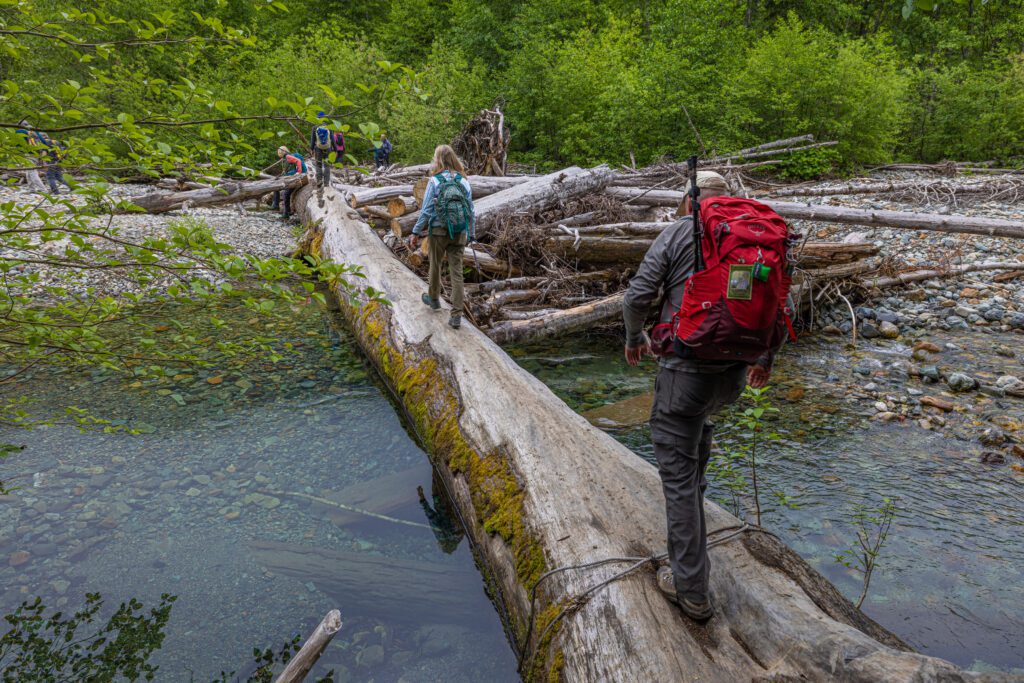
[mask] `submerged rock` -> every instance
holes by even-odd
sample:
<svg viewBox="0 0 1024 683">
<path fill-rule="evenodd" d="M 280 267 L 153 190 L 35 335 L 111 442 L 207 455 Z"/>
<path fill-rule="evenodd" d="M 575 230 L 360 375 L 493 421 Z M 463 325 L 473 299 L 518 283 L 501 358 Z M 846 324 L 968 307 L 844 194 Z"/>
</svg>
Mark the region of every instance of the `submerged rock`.
<svg viewBox="0 0 1024 683">
<path fill-rule="evenodd" d="M 974 389 L 978 386 L 977 380 L 967 374 L 958 372 L 954 372 L 949 375 L 946 381 L 949 386 L 953 391 L 960 392 L 970 391 Z"/>
</svg>

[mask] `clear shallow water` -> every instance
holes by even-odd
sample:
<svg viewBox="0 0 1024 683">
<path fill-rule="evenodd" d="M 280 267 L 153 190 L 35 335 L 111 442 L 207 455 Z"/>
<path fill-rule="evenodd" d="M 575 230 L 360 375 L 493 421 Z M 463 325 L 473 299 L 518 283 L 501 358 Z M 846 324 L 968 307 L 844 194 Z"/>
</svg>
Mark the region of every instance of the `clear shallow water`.
<svg viewBox="0 0 1024 683">
<path fill-rule="evenodd" d="M 425 455 L 407 434 L 389 402 L 369 378 L 347 338 L 337 336 L 320 313 L 311 309 L 267 332 L 299 349 L 276 365 L 251 362 L 186 373 L 168 381 L 136 386 L 122 377 L 97 372 L 89 376 L 39 373 L 19 385 L 42 413 L 69 402 L 144 431 L 139 435 L 87 433 L 62 425 L 0 436 L 28 447 L 1 464 L 4 480 L 22 488 L 0 501 L 0 612 L 9 613 L 22 601 L 39 594 L 50 608 L 68 611 L 82 604 L 86 592 L 100 592 L 110 608 L 133 597 L 155 606 L 162 592 L 177 595 L 163 648 L 154 659 L 161 667 L 158 681 L 207 681 L 228 670 L 248 675 L 254 647 L 278 646 L 295 634 L 306 635 L 330 608 L 341 609 L 344 625 L 313 673 L 335 669 L 335 681 L 516 681 L 515 660 L 467 544 L 449 517 L 428 519 L 415 490 L 422 485 L 431 508 L 445 509 L 445 499 L 432 497 L 432 472 Z M 309 496 L 347 501 L 364 489 L 373 493 L 359 504 L 420 525 L 411 526 L 364 518 L 311 500 Z M 228 319 L 236 329 L 253 324 L 242 313 Z M 427 525 L 432 522 L 446 527 L 439 539 Z M 10 565 L 24 551 L 31 555 L 23 564 Z"/>
<path fill-rule="evenodd" d="M 873 380 L 884 395 L 905 396 L 908 386 L 936 396 L 939 388 L 903 378 L 892 366 L 910 358 L 910 349 L 889 341 L 852 352 L 826 340 L 803 340 L 799 347 L 787 348 L 777 365 L 771 397 L 781 412 L 771 425 L 785 439 L 765 453 L 761 467 L 763 522 L 855 601 L 860 594 L 861 579 L 833 559 L 856 539 L 852 514 L 859 504 L 878 505 L 884 496 L 899 498 L 899 510 L 863 608 L 866 613 L 923 652 L 972 668 L 1024 671 L 1024 585 L 1020 580 L 1024 559 L 1024 475 L 1012 468 L 1014 457 L 998 466 L 981 464 L 976 422 L 996 416 L 1007 424 L 1024 421 L 1024 401 L 967 396 L 954 399 L 974 407 L 965 417 L 951 412 L 942 432 L 924 430 L 913 420 L 885 424 L 868 418 L 874 412 L 862 386 Z M 514 351 L 517 360 L 577 410 L 583 411 L 652 391 L 656 367 L 652 362 L 635 369 L 625 365 L 617 338 L 574 339 L 571 354 L 563 347 L 535 347 Z M 1020 360 L 997 356 L 992 349 L 1001 344 L 1020 349 L 1020 337 L 930 338 L 980 347 L 977 355 L 961 350 L 948 351 L 936 361 L 968 369 L 979 377 L 1021 373 Z M 653 463 L 647 426 L 612 431 L 613 436 Z M 727 489 L 712 480 L 710 495 L 729 509 L 751 509 L 749 498 L 736 501 Z M 717 445 L 724 448 L 736 438 L 727 413 L 718 418 Z M 770 491 L 784 491 L 800 508 L 779 506 Z"/>
</svg>

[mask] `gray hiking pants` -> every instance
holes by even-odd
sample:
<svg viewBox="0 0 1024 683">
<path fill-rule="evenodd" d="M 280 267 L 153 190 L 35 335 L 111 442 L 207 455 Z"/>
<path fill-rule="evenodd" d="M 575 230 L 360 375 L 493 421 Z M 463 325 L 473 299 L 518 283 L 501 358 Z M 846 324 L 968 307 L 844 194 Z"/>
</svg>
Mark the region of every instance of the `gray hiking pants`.
<svg viewBox="0 0 1024 683">
<path fill-rule="evenodd" d="M 314 148 L 314 164 L 316 180 L 318 186 L 330 186 L 331 170 L 331 165 L 329 156 L 333 150 L 325 150 L 318 148 Z"/>
<path fill-rule="evenodd" d="M 707 484 L 705 473 L 711 451 L 713 428 L 710 418 L 718 411 L 738 398 L 745 384 L 747 366 L 741 363 L 720 372 L 699 373 L 661 367 L 656 378 L 654 403 L 650 422 L 654 452 L 662 482 L 666 504 L 668 548 L 669 559 L 678 595 L 696 602 L 705 602 L 708 598 L 710 569 L 706 546 L 707 538 L 703 499 Z"/>
</svg>

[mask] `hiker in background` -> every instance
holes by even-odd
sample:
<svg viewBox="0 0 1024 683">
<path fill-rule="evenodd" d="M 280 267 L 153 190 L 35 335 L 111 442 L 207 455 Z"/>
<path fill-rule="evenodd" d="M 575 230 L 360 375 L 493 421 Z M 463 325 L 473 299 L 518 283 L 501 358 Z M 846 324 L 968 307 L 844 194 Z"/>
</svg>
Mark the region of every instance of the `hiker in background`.
<svg viewBox="0 0 1024 683">
<path fill-rule="evenodd" d="M 286 170 L 283 175 L 288 176 L 307 172 L 305 158 L 297 152 L 291 153 L 286 146 L 280 146 L 277 151 L 278 159 L 283 159 L 286 166 Z M 277 210 L 280 206 L 282 210 L 282 217 L 286 220 L 291 217 L 291 208 L 290 201 L 293 190 L 289 188 L 282 191 L 275 191 L 273 194 L 271 208 Z"/>
<path fill-rule="evenodd" d="M 335 153 L 335 160 L 339 159 L 345 148 L 343 135 L 339 132 L 331 131 L 325 112 L 318 112 L 319 123 L 313 128 L 310 138 L 310 153 L 314 159 L 314 165 L 317 187 L 330 186 L 330 179 L 332 162 L 329 155 Z"/>
<path fill-rule="evenodd" d="M 654 452 L 663 485 L 667 513 L 669 567 L 662 567 L 657 574 L 658 587 L 690 617 L 701 622 L 713 616 L 709 590 L 709 566 L 703 498 L 707 485 L 705 474 L 712 447 L 713 424 L 709 419 L 719 410 L 738 399 L 746 383 L 758 389 L 767 385 L 777 344 L 767 341 L 766 350 L 754 359 L 734 360 L 712 359 L 730 344 L 714 336 L 714 353 L 702 348 L 699 353 L 681 343 L 675 333 L 679 317 L 683 315 L 684 285 L 694 272 L 696 262 L 691 200 L 688 195 L 681 212 L 685 216 L 665 229 L 654 241 L 625 294 L 623 309 L 626 333 L 625 356 L 628 365 L 637 365 L 644 355 L 661 355 L 650 422 Z M 724 198 L 730 191 L 724 177 L 714 172 L 697 173 L 702 212 L 708 209 L 707 199 L 717 197 L 721 204 L 743 200 Z M 731 289 L 727 295 L 704 281 L 685 291 L 688 298 L 698 288 L 711 302 L 699 302 L 696 309 L 707 311 L 713 301 L 725 306 L 725 297 L 747 299 L 751 296 Z M 643 328 L 647 313 L 660 295 L 660 323 L 655 329 L 655 348 Z M 751 274 L 753 263 L 735 271 Z M 770 317 L 778 314 L 778 301 L 769 313 Z M 775 287 L 758 281 L 755 286 Z"/>
<path fill-rule="evenodd" d="M 65 180 L 60 162 L 64 153 L 64 145 L 50 138 L 44 133 L 40 131 L 34 131 L 42 146 L 42 162 L 45 167 L 45 175 L 52 194 L 59 194 L 58 182 L 64 185 L 71 191 L 72 189 L 69 183 Z"/>
<path fill-rule="evenodd" d="M 24 171 L 25 179 L 28 190 L 32 192 L 45 192 L 45 188 L 39 174 L 38 169 L 34 167 L 41 161 L 32 155 L 26 157 L 27 164 L 34 168 L 29 168 Z M 33 151 L 37 151 L 40 145 L 36 132 L 32 129 L 26 118 L 19 122 L 20 127 L 16 129 L 16 133 L 22 136 L 25 144 L 29 148 Z"/>
<path fill-rule="evenodd" d="M 422 301 L 434 310 L 440 309 L 440 281 L 442 261 L 447 256 L 452 293 L 452 308 L 448 324 L 455 329 L 460 328 L 464 294 L 463 275 L 463 254 L 466 244 L 475 238 L 475 217 L 470 183 L 462 176 L 465 172 L 462 163 L 449 145 L 439 145 L 435 150 L 431 168 L 431 178 L 425 191 L 421 211 L 410 238 L 410 247 L 417 249 L 422 236 L 428 237 L 429 261 L 429 292 L 422 295 Z"/>
<path fill-rule="evenodd" d="M 375 147 L 374 154 L 376 169 L 385 168 L 390 164 L 390 154 L 392 150 L 392 145 L 385 134 L 381 132 L 379 145 Z"/>
</svg>

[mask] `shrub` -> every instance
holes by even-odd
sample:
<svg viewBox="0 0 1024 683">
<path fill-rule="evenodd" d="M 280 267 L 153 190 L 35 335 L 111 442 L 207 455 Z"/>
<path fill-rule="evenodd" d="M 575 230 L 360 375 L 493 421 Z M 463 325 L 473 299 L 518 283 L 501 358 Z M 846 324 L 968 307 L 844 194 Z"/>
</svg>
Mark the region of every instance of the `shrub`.
<svg viewBox="0 0 1024 683">
<path fill-rule="evenodd" d="M 793 14 L 771 33 L 761 38 L 750 50 L 743 68 L 732 83 L 734 96 L 730 102 L 732 120 L 748 132 L 752 141 L 763 141 L 812 132 L 818 140 L 835 139 L 839 141 L 838 151 L 845 163 L 877 163 L 891 160 L 904 118 L 906 79 L 897 68 L 893 50 L 881 40 L 848 40 L 842 44 L 826 31 L 805 28 Z"/>
</svg>

